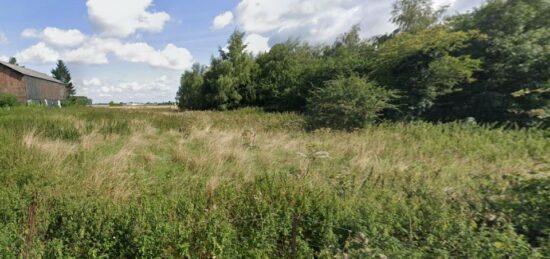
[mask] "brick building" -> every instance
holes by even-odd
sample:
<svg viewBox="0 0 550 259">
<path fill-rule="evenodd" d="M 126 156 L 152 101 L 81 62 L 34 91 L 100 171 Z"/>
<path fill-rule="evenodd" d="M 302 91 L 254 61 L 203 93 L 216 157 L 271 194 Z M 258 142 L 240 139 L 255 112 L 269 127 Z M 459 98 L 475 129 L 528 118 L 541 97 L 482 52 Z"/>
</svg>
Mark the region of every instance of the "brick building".
<svg viewBox="0 0 550 259">
<path fill-rule="evenodd" d="M 56 106 L 60 104 L 60 101 L 65 100 L 67 96 L 65 85 L 61 82 L 45 74 L 39 72 L 15 65 L 0 61 L 0 93 L 5 93 L 15 95 L 21 103 L 38 103 L 50 106 Z"/>
</svg>

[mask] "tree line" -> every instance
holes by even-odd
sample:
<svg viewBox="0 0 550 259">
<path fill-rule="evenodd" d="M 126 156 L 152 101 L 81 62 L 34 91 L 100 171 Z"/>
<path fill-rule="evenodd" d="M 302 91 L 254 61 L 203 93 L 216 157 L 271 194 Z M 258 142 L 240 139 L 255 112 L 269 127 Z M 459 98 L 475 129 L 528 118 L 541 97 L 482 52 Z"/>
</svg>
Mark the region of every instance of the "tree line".
<svg viewBox="0 0 550 259">
<path fill-rule="evenodd" d="M 444 122 L 469 119 L 484 123 L 510 123 L 522 126 L 549 127 L 550 121 L 550 0 L 491 0 L 471 12 L 444 17 L 445 7 L 434 10 L 431 0 L 396 0 L 391 20 L 398 27 L 394 32 L 365 39 L 360 38 L 360 26 L 355 26 L 332 44 L 315 46 L 298 40 L 291 40 L 275 45 L 267 52 L 254 55 L 246 51 L 243 32 L 236 31 L 230 36 L 227 49 L 219 49 L 219 56 L 212 58 L 208 66 L 197 64 L 183 74 L 177 98 L 179 108 L 183 110 L 226 110 L 244 107 L 260 107 L 268 111 L 291 111 L 303 113 L 312 128 L 327 127 L 341 129 L 361 128 L 369 123 L 382 120 L 401 121 L 419 120 Z"/>
</svg>

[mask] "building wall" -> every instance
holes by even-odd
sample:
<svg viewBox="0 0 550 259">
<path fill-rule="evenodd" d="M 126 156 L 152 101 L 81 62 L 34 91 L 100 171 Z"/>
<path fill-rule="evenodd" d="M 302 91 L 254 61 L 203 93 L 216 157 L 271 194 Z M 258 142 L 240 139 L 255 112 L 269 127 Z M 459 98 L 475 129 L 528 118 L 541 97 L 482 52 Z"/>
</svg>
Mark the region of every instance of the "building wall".
<svg viewBox="0 0 550 259">
<path fill-rule="evenodd" d="M 27 86 L 27 99 L 29 100 L 44 101 L 45 99 L 49 101 L 66 100 L 66 89 L 64 85 L 50 81 L 45 80 L 31 77 L 25 75 L 24 80 Z"/>
<path fill-rule="evenodd" d="M 19 74 L 19 73 L 8 68 L 0 65 L 0 93 L 6 93 L 15 95 L 21 103 L 26 103 L 27 94 L 24 80 L 23 79 L 23 75 Z"/>
</svg>

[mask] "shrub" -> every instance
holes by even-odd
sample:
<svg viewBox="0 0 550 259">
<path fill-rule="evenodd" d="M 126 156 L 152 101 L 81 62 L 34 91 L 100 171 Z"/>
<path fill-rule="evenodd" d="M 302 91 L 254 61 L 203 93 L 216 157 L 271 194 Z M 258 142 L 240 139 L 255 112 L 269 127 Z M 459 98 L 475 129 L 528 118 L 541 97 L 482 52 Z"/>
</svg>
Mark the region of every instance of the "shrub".
<svg viewBox="0 0 550 259">
<path fill-rule="evenodd" d="M 10 107 L 19 106 L 20 104 L 15 95 L 9 94 L 0 93 L 0 108 L 6 107 Z"/>
<path fill-rule="evenodd" d="M 110 101 L 108 105 L 111 107 L 118 107 L 123 106 L 123 103 L 122 102 L 118 103 L 113 102 L 115 101 Z"/>
<path fill-rule="evenodd" d="M 90 105 L 92 104 L 92 100 L 84 96 L 72 96 L 66 99 L 67 100 L 62 101 L 62 105 L 63 107 L 76 106 L 85 106 Z"/>
<path fill-rule="evenodd" d="M 349 78 L 344 78 L 325 82 L 324 87 L 314 90 L 308 100 L 306 116 L 307 123 L 311 129 L 322 128 L 329 128 L 341 130 L 351 130 L 363 127 L 377 119 L 381 111 L 392 106 L 389 103 L 394 96 L 392 92 L 369 82 L 364 78 L 354 76 Z"/>
</svg>

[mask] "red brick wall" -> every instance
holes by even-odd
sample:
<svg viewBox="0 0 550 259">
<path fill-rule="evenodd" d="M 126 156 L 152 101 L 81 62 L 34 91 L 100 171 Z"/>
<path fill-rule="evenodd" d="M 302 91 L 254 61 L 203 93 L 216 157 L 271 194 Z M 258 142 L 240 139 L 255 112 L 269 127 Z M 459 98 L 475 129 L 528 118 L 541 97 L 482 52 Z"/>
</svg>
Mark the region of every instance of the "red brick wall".
<svg viewBox="0 0 550 259">
<path fill-rule="evenodd" d="M 4 66 L 0 65 L 0 93 L 6 93 L 15 95 L 21 103 L 26 103 L 27 94 L 26 91 L 26 85 L 23 80 L 23 76 L 20 74 Z"/>
</svg>

